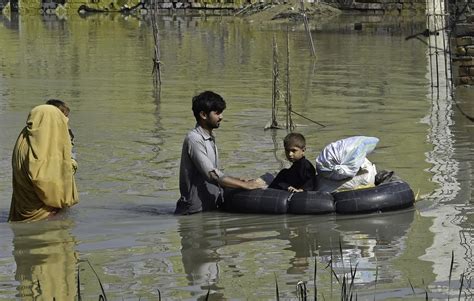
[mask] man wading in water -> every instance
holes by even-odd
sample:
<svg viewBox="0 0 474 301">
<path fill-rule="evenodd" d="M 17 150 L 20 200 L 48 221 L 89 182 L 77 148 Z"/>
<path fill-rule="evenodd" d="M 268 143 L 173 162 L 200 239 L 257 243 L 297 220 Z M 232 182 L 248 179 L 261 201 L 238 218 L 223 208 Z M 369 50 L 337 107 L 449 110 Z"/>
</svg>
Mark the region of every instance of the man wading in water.
<svg viewBox="0 0 474 301">
<path fill-rule="evenodd" d="M 184 140 L 181 155 L 179 183 L 181 196 L 177 203 L 175 214 L 189 214 L 217 209 L 223 201 L 223 187 L 232 188 L 239 188 L 248 190 L 266 187 L 266 183 L 261 179 L 247 180 L 239 179 L 225 175 L 218 168 L 218 152 L 216 147 L 215 138 L 212 133 L 213 129 L 218 128 L 223 118 L 222 114 L 226 107 L 224 99 L 219 95 L 210 91 L 205 91 L 192 98 L 192 109 L 197 122 L 195 128 L 188 132 Z"/>
</svg>

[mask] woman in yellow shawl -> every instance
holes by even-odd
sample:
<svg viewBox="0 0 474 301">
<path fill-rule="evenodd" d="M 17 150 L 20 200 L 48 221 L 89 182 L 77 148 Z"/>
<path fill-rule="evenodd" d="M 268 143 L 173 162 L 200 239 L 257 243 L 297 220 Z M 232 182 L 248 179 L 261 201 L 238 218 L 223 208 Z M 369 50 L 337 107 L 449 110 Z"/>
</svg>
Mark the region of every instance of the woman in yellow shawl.
<svg viewBox="0 0 474 301">
<path fill-rule="evenodd" d="M 27 126 L 22 130 L 16 142 L 12 155 L 13 185 L 13 191 L 9 217 L 9 221 L 34 221 L 44 219 L 54 214 L 63 208 L 70 207 L 78 202 L 78 194 L 75 182 L 74 175 L 77 164 L 71 156 L 72 146 L 68 130 L 68 119 L 56 106 L 46 104 L 37 106 L 31 111 L 26 122 Z"/>
</svg>

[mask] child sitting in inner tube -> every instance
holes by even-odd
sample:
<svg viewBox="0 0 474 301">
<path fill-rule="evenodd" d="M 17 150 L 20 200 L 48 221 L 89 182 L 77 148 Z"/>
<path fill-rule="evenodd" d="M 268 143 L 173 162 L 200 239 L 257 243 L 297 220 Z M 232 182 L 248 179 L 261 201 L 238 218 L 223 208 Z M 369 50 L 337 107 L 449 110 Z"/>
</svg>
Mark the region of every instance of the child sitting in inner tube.
<svg viewBox="0 0 474 301">
<path fill-rule="evenodd" d="M 301 133 L 289 133 L 284 139 L 284 145 L 286 157 L 292 164 L 291 168 L 281 170 L 268 187 L 271 188 L 285 190 L 292 192 L 301 192 L 307 190 L 314 190 L 316 183 L 316 172 L 315 168 L 310 161 L 305 158 L 306 143 L 305 138 Z"/>
</svg>

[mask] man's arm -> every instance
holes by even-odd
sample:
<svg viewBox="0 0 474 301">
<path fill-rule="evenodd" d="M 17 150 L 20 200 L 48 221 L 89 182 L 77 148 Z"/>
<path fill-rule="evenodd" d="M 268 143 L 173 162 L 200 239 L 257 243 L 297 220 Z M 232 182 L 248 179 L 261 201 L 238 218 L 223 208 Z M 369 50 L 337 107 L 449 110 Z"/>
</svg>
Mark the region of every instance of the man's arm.
<svg viewBox="0 0 474 301">
<path fill-rule="evenodd" d="M 186 137 L 190 140 L 185 141 L 188 154 L 190 158 L 198 170 L 204 175 L 208 176 L 209 180 L 214 182 L 218 184 L 223 187 L 230 188 L 239 188 L 248 190 L 267 187 L 266 183 L 262 179 L 250 180 L 242 180 L 232 177 L 224 175 L 221 171 L 215 168 L 214 164 L 209 158 L 206 152 L 206 148 L 203 142 L 195 137 L 189 135 Z"/>
<path fill-rule="evenodd" d="M 209 172 L 210 177 L 214 180 L 221 186 L 227 188 L 237 188 L 249 190 L 261 188 L 266 188 L 267 184 L 263 180 L 259 178 L 250 180 L 243 180 L 236 178 L 228 176 L 223 176 L 219 177 L 215 171 L 210 171 L 212 172 Z"/>
</svg>

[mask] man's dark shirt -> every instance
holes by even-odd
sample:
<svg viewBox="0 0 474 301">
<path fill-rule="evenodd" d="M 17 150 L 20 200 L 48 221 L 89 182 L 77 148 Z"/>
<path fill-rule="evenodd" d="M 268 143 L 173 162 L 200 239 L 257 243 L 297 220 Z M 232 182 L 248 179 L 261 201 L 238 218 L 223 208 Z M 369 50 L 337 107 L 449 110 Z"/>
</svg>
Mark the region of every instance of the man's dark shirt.
<svg viewBox="0 0 474 301">
<path fill-rule="evenodd" d="M 277 175 L 270 185 L 269 188 L 279 189 L 283 190 L 287 190 L 291 186 L 297 189 L 310 190 L 314 190 L 316 187 L 316 171 L 314 167 L 310 161 L 309 161 L 304 157 L 299 160 L 293 163 L 291 167 L 287 169 L 282 169 Z"/>
</svg>

